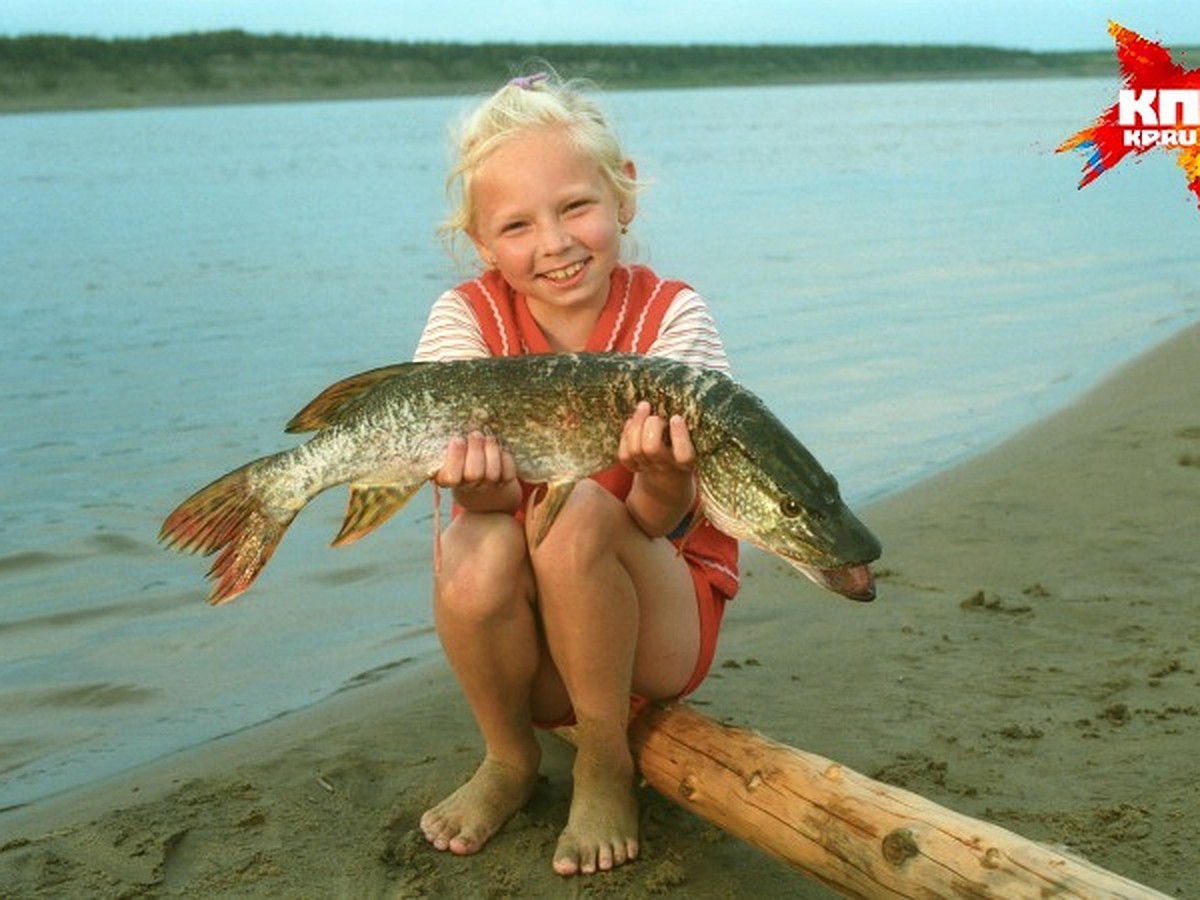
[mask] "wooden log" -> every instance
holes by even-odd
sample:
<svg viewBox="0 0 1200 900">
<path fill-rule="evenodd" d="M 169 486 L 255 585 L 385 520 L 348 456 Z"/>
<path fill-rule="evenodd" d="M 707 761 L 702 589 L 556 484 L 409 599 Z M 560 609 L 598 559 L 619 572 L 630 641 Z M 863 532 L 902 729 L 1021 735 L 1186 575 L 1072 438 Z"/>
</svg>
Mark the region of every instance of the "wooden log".
<svg viewBox="0 0 1200 900">
<path fill-rule="evenodd" d="M 721 725 L 680 703 L 651 706 L 630 725 L 636 762 L 648 784 L 675 802 L 732 834 L 776 856 L 791 867 L 849 897 L 1085 898 L 1161 898 L 1167 896 L 1074 857 L 940 806 L 916 794 L 878 782 L 822 757 L 783 745 L 749 730 Z"/>
</svg>

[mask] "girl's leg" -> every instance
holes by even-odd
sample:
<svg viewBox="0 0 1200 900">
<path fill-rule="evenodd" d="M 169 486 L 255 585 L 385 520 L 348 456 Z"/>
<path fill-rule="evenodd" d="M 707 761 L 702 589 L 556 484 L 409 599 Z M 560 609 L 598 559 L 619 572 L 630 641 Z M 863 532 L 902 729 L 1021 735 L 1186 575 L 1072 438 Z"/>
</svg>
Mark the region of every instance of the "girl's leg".
<svg viewBox="0 0 1200 900">
<path fill-rule="evenodd" d="M 634 767 L 627 734 L 630 693 L 656 699 L 677 695 L 692 677 L 699 651 L 699 618 L 693 583 L 686 563 L 666 539 L 650 540 L 629 517 L 623 503 L 594 482 L 585 480 L 577 486 L 541 545 L 532 554 L 541 617 L 550 654 L 566 688 L 577 721 L 574 790 L 570 816 L 555 853 L 554 869 L 562 875 L 610 869 L 638 855 L 637 810 L 633 789 Z"/>
<path fill-rule="evenodd" d="M 526 802 L 534 784 L 540 760 L 540 748 L 534 736 L 530 705 L 531 687 L 539 679 L 538 670 L 545 656 L 532 603 L 533 585 L 522 526 L 508 514 L 461 514 L 442 536 L 442 564 L 435 586 L 434 616 L 438 635 L 485 741 L 485 759 L 469 781 L 422 816 L 421 829 L 436 848 L 462 854 L 474 853 Z"/>
</svg>

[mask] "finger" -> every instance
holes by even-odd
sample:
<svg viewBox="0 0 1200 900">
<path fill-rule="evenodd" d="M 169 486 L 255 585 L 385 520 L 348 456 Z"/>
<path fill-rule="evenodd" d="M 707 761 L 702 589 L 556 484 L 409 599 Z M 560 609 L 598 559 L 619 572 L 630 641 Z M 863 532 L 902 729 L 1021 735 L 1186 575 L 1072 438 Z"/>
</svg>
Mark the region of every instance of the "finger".
<svg viewBox="0 0 1200 900">
<path fill-rule="evenodd" d="M 675 462 L 682 467 L 691 468 L 695 464 L 696 452 L 690 436 L 690 432 L 683 417 L 677 415 L 670 418 L 669 427 L 670 444 Z"/>
<path fill-rule="evenodd" d="M 516 480 L 517 474 L 515 459 L 509 451 L 501 447 L 500 451 L 501 455 L 501 481 L 507 483 Z"/>
<path fill-rule="evenodd" d="M 666 425 L 662 417 L 655 415 L 649 415 L 644 420 L 641 431 L 641 446 L 643 454 L 648 457 L 656 457 L 662 454 L 664 447 L 664 440 Z"/>
<path fill-rule="evenodd" d="M 642 454 L 642 434 L 644 423 L 650 412 L 650 404 L 644 401 L 637 404 L 633 413 L 626 421 L 622 429 L 618 450 L 618 457 L 621 462 L 628 465 Z"/>
<path fill-rule="evenodd" d="M 485 476 L 486 481 L 491 484 L 496 484 L 501 482 L 503 478 L 503 467 L 502 452 L 499 442 L 494 436 L 488 435 L 484 440 Z"/>
<path fill-rule="evenodd" d="M 434 476 L 437 484 L 443 487 L 455 487 L 463 481 L 463 468 L 468 444 L 462 437 L 454 437 L 448 442 L 442 465 Z"/>
<path fill-rule="evenodd" d="M 637 404 L 633 413 L 627 423 L 636 436 L 640 436 L 643 431 L 646 420 L 652 416 L 652 410 L 650 405 L 647 401 L 642 401 Z"/>
<path fill-rule="evenodd" d="M 622 465 L 632 468 L 633 454 L 633 431 L 631 423 L 627 422 L 622 431 L 619 442 L 617 454 L 618 460 Z"/>
<path fill-rule="evenodd" d="M 485 437 L 482 433 L 473 432 L 467 436 L 466 449 L 462 477 L 464 483 L 475 485 L 479 484 L 486 478 L 487 468 Z"/>
</svg>

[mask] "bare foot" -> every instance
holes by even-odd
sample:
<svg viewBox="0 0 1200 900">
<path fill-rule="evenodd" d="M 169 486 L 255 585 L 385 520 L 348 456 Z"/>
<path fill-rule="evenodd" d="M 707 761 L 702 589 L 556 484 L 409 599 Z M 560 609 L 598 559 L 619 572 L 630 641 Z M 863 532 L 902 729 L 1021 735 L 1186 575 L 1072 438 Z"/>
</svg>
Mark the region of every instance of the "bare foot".
<svg viewBox="0 0 1200 900">
<path fill-rule="evenodd" d="M 638 854 L 638 811 L 633 789 L 633 763 L 628 754 L 614 762 L 611 758 L 591 760 L 581 750 L 574 767 L 574 791 L 567 825 L 559 838 L 553 861 L 554 871 L 561 875 L 587 874 L 610 870 L 636 858 Z"/>
<path fill-rule="evenodd" d="M 537 760 L 531 768 L 510 765 L 488 757 L 482 763 L 470 780 L 422 816 L 419 826 L 427 839 L 437 850 L 448 850 L 458 856 L 476 853 L 528 800 L 536 780 Z"/>
</svg>

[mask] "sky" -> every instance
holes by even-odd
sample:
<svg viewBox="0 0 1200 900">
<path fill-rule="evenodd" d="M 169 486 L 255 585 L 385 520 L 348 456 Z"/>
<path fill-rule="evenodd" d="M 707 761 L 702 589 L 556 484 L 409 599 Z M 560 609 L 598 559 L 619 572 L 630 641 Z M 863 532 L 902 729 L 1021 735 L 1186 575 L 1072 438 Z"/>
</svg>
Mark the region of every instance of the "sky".
<svg viewBox="0 0 1200 900">
<path fill-rule="evenodd" d="M 615 43 L 891 43 L 976 44 L 1035 50 L 1105 49 L 1112 46 L 1105 27 L 1109 18 L 1168 46 L 1200 46 L 1200 2 L 1196 0 L 820 0 L 519 0 L 163 0 L 1 0 L 0 36 L 46 33 L 107 37 L 143 37 L 193 31 L 240 29 L 256 33 L 281 33 L 407 41 Z"/>
</svg>

